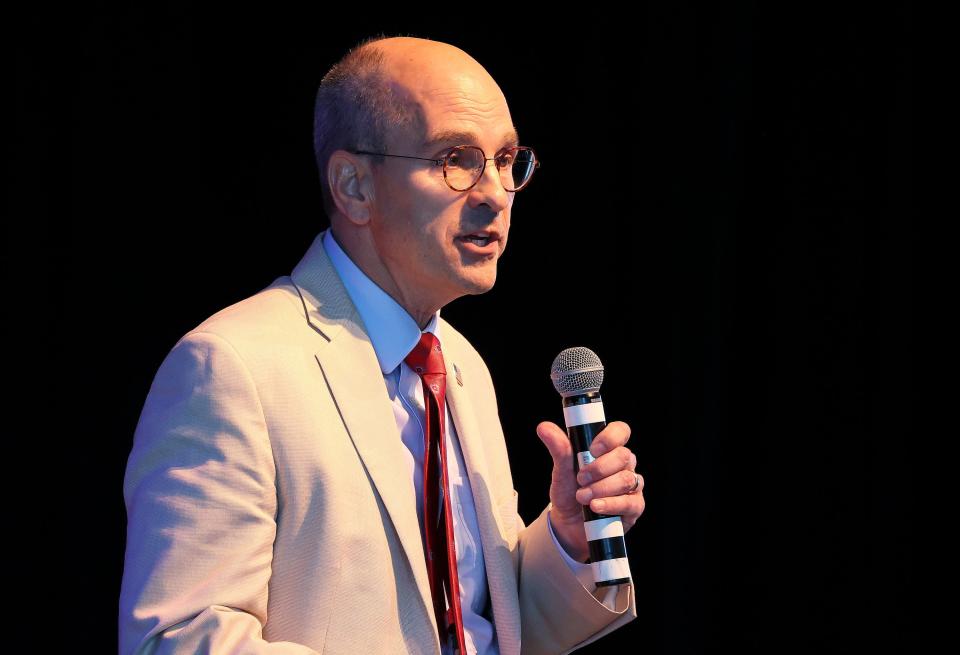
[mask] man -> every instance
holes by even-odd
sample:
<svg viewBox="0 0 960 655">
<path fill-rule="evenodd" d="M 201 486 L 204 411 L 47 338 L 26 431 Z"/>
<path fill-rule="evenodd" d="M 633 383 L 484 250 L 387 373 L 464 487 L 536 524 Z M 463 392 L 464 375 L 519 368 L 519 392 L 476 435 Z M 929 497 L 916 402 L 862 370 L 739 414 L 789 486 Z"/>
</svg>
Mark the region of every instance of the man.
<svg viewBox="0 0 960 655">
<path fill-rule="evenodd" d="M 497 261 L 506 247 L 513 196 L 530 179 L 515 180 L 503 147 L 519 145 L 503 93 L 482 67 L 464 52 L 447 44 L 405 36 L 367 40 L 330 70 L 318 91 L 315 143 L 330 228 L 319 235 L 291 275 L 210 317 L 176 343 L 157 373 L 138 424 L 124 482 L 129 528 L 120 603 L 120 653 L 449 653 L 560 653 L 577 648 L 636 618 L 633 582 L 598 588 L 592 583 L 580 503 L 621 516 L 628 530 L 643 511 L 642 481 L 626 443 L 630 427 L 612 421 L 594 441 L 595 461 L 582 471 L 593 479 L 574 480 L 566 431 L 548 421 L 536 427 L 554 460 L 549 504 L 529 527 L 520 519 L 491 379 L 482 358 L 438 311 L 460 295 L 486 293 L 495 283 Z M 411 357 L 421 343 L 434 344 L 445 372 L 445 406 L 428 403 L 426 375 Z M 438 570 L 423 516 L 438 502 L 454 548 L 450 570 Z M 439 490 L 427 480 L 426 443 L 446 444 L 447 485 Z M 496 156 L 480 166 L 473 185 L 464 144 Z M 442 412 L 446 429 L 436 430 Z"/>
</svg>

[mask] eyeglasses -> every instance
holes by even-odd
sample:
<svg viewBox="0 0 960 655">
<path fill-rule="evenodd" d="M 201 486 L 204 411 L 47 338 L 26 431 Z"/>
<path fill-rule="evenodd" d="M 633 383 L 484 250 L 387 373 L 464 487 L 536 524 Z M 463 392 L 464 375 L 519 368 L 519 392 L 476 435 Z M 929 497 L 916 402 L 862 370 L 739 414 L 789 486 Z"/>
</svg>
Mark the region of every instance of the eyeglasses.
<svg viewBox="0 0 960 655">
<path fill-rule="evenodd" d="M 436 159 L 352 150 L 352 154 L 363 154 L 430 161 L 436 166 L 442 166 L 445 181 L 451 189 L 460 192 L 469 190 L 480 180 L 485 170 L 486 161 L 494 161 L 500 174 L 501 181 L 506 191 L 513 192 L 523 189 L 530 181 L 534 172 L 541 164 L 531 147 L 515 146 L 503 149 L 493 158 L 486 158 L 483 150 L 477 146 L 459 145 L 450 149 L 442 159 Z"/>
</svg>

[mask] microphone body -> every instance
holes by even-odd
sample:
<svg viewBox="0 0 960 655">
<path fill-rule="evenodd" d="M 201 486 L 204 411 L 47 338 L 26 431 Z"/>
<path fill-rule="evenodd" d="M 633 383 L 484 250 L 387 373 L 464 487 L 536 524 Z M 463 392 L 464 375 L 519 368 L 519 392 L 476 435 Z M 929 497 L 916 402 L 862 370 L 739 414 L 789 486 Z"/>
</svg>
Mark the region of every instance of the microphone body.
<svg viewBox="0 0 960 655">
<path fill-rule="evenodd" d="M 594 580 L 597 586 L 608 586 L 630 582 L 630 575 L 622 521 L 619 516 L 599 514 L 590 509 L 589 505 L 583 505 L 582 510 L 585 530 Z M 606 425 L 602 401 L 599 391 L 590 391 L 563 398 L 563 409 L 566 428 L 574 453 L 573 464 L 575 477 L 581 468 L 594 460 L 589 450 L 592 440 Z"/>
<path fill-rule="evenodd" d="M 599 390 L 602 384 L 604 370 L 601 362 L 594 352 L 583 346 L 564 349 L 554 360 L 550 376 L 554 387 L 561 396 L 566 430 L 572 446 L 574 475 L 595 459 L 588 451 L 594 437 L 606 427 L 603 405 Z M 598 514 L 585 505 L 582 510 L 591 566 L 596 586 L 609 586 L 629 582 L 631 578 L 621 516 Z"/>
</svg>

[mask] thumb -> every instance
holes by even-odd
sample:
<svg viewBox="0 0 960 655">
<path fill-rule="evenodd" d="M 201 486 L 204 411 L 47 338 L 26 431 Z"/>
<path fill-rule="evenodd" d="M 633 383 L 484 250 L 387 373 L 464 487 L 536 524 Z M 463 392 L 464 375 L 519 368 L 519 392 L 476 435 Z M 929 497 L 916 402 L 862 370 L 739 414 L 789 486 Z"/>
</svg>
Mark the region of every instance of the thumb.
<svg viewBox="0 0 960 655">
<path fill-rule="evenodd" d="M 568 464 L 572 455 L 572 448 L 568 437 L 565 431 L 556 424 L 549 421 L 544 421 L 536 426 L 537 435 L 548 449 L 555 463 L 564 466 Z"/>
</svg>

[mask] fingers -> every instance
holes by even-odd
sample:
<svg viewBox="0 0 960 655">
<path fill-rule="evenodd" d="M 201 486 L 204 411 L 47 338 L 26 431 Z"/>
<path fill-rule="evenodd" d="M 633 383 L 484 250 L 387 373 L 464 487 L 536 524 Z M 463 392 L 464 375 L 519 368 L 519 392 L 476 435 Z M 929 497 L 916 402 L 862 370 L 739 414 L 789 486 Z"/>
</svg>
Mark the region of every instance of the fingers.
<svg viewBox="0 0 960 655">
<path fill-rule="evenodd" d="M 622 446 L 629 440 L 631 432 L 629 425 L 622 421 L 612 421 L 603 428 L 594 438 L 590 447 L 590 451 L 594 458 L 598 458 L 602 455 L 611 451 L 620 446 Z"/>
<path fill-rule="evenodd" d="M 608 477 L 619 471 L 626 470 L 632 471 L 636 469 L 637 458 L 627 447 L 620 446 L 605 454 L 580 469 L 577 478 L 578 483 L 583 486 L 595 481 Z"/>
<path fill-rule="evenodd" d="M 637 463 L 636 456 L 624 445 L 629 439 L 631 431 L 629 425 L 621 421 L 615 421 L 608 424 L 591 442 L 590 452 L 597 459 L 581 468 L 577 476 L 577 483 L 585 488 L 579 489 L 576 495 L 578 503 L 587 504 L 593 499 L 630 493 L 638 482 L 633 473 Z"/>
<path fill-rule="evenodd" d="M 548 449 L 555 463 L 558 463 L 563 466 L 568 466 L 572 456 L 572 449 L 566 431 L 554 423 L 549 421 L 544 421 L 537 425 L 536 430 L 538 436 Z"/>
<path fill-rule="evenodd" d="M 591 508 L 593 508 L 592 500 L 641 493 L 644 485 L 643 477 L 630 470 L 621 470 L 597 482 L 576 491 L 576 498 L 579 503 L 584 504 L 591 503 Z"/>
<path fill-rule="evenodd" d="M 595 500 L 590 503 L 590 507 L 594 512 L 610 515 L 617 515 L 621 516 L 626 529 L 630 528 L 645 509 L 645 502 L 642 493 L 637 493 L 633 494 L 609 497 Z"/>
</svg>

